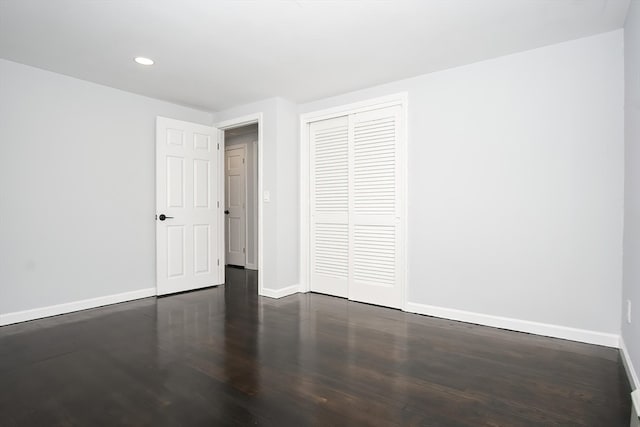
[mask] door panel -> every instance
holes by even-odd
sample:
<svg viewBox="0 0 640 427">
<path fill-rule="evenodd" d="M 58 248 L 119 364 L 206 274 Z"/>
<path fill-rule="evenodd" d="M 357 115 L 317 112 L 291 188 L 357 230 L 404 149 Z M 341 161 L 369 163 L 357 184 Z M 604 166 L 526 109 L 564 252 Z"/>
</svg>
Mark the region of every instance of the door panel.
<svg viewBox="0 0 640 427">
<path fill-rule="evenodd" d="M 349 260 L 348 246 L 349 178 L 348 148 L 349 136 L 349 121 L 347 116 L 311 123 L 310 128 L 310 145 L 311 160 L 310 164 L 311 206 L 311 291 L 344 297 L 348 296 L 348 282 Z"/>
<path fill-rule="evenodd" d="M 225 207 L 227 212 L 226 217 L 226 260 L 227 264 L 241 266 L 245 266 L 246 262 L 246 208 L 245 204 L 246 184 L 246 171 L 245 166 L 246 150 L 244 146 L 229 146 L 225 152 L 225 196 L 226 200 Z"/>
<path fill-rule="evenodd" d="M 185 272 L 184 264 L 185 256 L 185 239 L 184 226 L 176 225 L 174 226 L 167 226 L 167 255 L 168 259 L 167 274 L 167 278 L 172 278 L 183 277 Z"/>
<path fill-rule="evenodd" d="M 351 145 L 352 161 L 352 208 L 350 212 L 350 257 L 353 261 L 349 285 L 349 299 L 391 307 L 400 308 L 402 304 L 400 260 L 402 255 L 400 248 L 401 228 L 401 151 L 401 106 L 395 106 L 351 115 L 353 141 Z"/>
<path fill-rule="evenodd" d="M 211 176 L 210 172 L 211 162 L 207 160 L 197 159 L 194 162 L 194 206 L 198 208 L 210 208 L 210 185 Z"/>
<path fill-rule="evenodd" d="M 194 225 L 194 273 L 197 275 L 210 273 L 211 269 L 211 262 L 210 255 L 211 247 L 215 242 L 211 242 L 211 227 L 207 224 Z"/>
<path fill-rule="evenodd" d="M 218 220 L 219 216 L 217 174 L 218 157 L 217 130 L 211 127 L 166 118 L 158 117 L 156 127 L 156 234 L 157 292 L 160 295 L 222 284 L 223 276 L 218 265 L 218 243 L 219 235 Z M 167 217 L 161 221 L 162 215 Z"/>
<path fill-rule="evenodd" d="M 166 172 L 167 180 L 167 207 L 181 208 L 184 207 L 184 157 L 167 156 L 167 168 Z"/>
</svg>

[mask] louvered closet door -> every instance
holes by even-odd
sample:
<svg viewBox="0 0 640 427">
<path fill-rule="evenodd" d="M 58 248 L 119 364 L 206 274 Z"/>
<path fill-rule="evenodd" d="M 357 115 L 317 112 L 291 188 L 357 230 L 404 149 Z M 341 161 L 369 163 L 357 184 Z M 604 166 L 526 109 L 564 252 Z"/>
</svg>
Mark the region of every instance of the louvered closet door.
<svg viewBox="0 0 640 427">
<path fill-rule="evenodd" d="M 400 260 L 402 248 L 400 244 L 401 228 L 401 158 L 401 106 L 395 106 L 351 115 L 350 174 L 350 216 L 349 223 L 350 257 L 349 299 L 385 306 L 400 308 L 402 304 Z"/>
<path fill-rule="evenodd" d="M 310 125 L 310 143 L 311 243 L 311 291 L 344 297 L 348 297 L 349 258 L 348 221 L 349 215 L 349 118 L 345 116 L 327 120 L 315 122 Z"/>
</svg>

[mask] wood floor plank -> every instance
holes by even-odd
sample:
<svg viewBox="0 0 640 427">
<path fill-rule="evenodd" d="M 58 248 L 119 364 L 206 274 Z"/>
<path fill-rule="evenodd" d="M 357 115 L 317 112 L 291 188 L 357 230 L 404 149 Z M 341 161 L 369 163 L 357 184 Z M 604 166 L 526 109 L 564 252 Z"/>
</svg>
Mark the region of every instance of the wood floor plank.
<svg viewBox="0 0 640 427">
<path fill-rule="evenodd" d="M 630 408 L 629 387 L 618 350 L 417 315 L 318 294 L 300 294 L 277 300 L 256 296 L 257 274 L 248 270 L 228 269 L 226 286 L 158 298 L 151 298 L 0 328 L 0 426 L 240 426 L 247 425 L 284 426 L 588 426 L 611 427 L 628 425 Z"/>
</svg>

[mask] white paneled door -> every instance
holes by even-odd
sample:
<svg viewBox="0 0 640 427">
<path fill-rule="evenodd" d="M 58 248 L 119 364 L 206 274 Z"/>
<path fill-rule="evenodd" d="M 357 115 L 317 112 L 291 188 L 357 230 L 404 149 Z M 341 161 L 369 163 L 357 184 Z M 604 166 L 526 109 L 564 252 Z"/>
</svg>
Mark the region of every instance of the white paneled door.
<svg viewBox="0 0 640 427">
<path fill-rule="evenodd" d="M 403 253 L 402 230 L 403 176 L 402 159 L 403 140 L 402 129 L 402 107 L 397 105 L 310 123 L 310 129 L 310 278 L 312 291 L 345 297 L 357 301 L 398 308 L 402 307 Z"/>
<path fill-rule="evenodd" d="M 222 284 L 223 275 L 219 266 L 219 218 L 218 177 L 219 159 L 218 130 L 212 127 L 160 117 L 158 116 L 156 126 L 156 236 L 157 294 L 161 295 Z"/>
<path fill-rule="evenodd" d="M 245 266 L 246 262 L 246 161 L 246 146 L 236 147 L 232 146 L 226 148 L 225 155 L 225 228 L 226 263 L 238 266 Z"/>
</svg>

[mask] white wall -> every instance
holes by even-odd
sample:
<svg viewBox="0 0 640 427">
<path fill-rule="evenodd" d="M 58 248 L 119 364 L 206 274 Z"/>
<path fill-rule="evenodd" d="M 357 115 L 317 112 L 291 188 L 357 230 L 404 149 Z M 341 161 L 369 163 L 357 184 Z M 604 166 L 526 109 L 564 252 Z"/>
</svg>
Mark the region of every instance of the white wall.
<svg viewBox="0 0 640 427">
<path fill-rule="evenodd" d="M 218 112 L 214 115 L 216 123 L 237 118 L 256 113 L 263 113 L 262 140 L 263 147 L 257 149 L 262 150 L 263 170 L 263 190 L 270 193 L 270 202 L 263 203 L 263 268 L 262 273 L 263 285 L 267 290 L 266 294 L 273 296 L 278 295 L 272 291 L 289 288 L 291 293 L 295 291 L 294 287 L 298 285 L 299 273 L 298 243 L 299 239 L 298 220 L 299 189 L 298 184 L 299 171 L 297 154 L 298 146 L 297 122 L 298 118 L 296 105 L 282 98 L 273 98 Z"/>
<path fill-rule="evenodd" d="M 272 198 L 263 209 L 264 267 L 262 271 L 265 289 L 280 290 L 298 284 L 299 201 L 298 114 L 403 91 L 409 95 L 409 273 L 408 298 L 413 303 L 613 334 L 620 330 L 623 188 L 623 32 L 617 31 L 388 84 L 296 107 L 284 99 L 274 98 L 220 112 L 213 115 L 166 103 L 5 61 L 0 61 L 0 191 L 0 314 L 154 286 L 154 119 L 157 114 L 206 124 L 263 112 L 263 181 Z"/>
<path fill-rule="evenodd" d="M 300 191 L 299 186 L 300 167 L 299 163 L 299 116 L 296 104 L 283 99 L 278 98 L 278 142 L 277 165 L 278 192 L 279 196 L 277 221 L 278 237 L 278 280 L 282 286 L 291 285 L 299 285 L 299 263 L 300 259 L 299 250 L 300 235 L 299 230 L 299 215 L 300 211 L 299 200 Z"/>
<path fill-rule="evenodd" d="M 304 113 L 404 91 L 408 93 L 409 134 L 408 257 L 408 300 L 413 303 L 618 335 L 620 326 L 623 190 L 623 34 L 620 30 L 426 75 L 302 105 L 298 111 Z M 607 336 L 609 342 L 618 341 L 614 335 Z"/>
<path fill-rule="evenodd" d="M 159 115 L 206 124 L 212 124 L 212 115 L 0 59 L 0 314 L 8 313 L 155 287 L 155 117 Z"/>
<path fill-rule="evenodd" d="M 636 372 L 640 371 L 640 0 L 632 0 L 624 29 L 625 57 L 625 144 L 626 148 L 625 159 L 625 217 L 624 240 L 624 276 L 622 298 L 622 336 Z M 627 323 L 627 300 L 632 301 L 632 324 Z M 635 384 L 636 389 L 640 384 Z"/>
<path fill-rule="evenodd" d="M 257 258 L 258 246 L 257 248 L 258 234 L 257 226 L 258 218 L 258 201 L 257 154 L 257 150 L 258 132 L 256 126 L 254 132 L 238 135 L 231 135 L 225 134 L 225 146 L 230 147 L 237 145 L 246 144 L 246 164 L 247 168 L 246 185 L 247 194 L 246 213 L 247 222 L 246 231 L 247 241 L 246 256 L 247 268 L 253 269 L 257 269 Z"/>
</svg>

